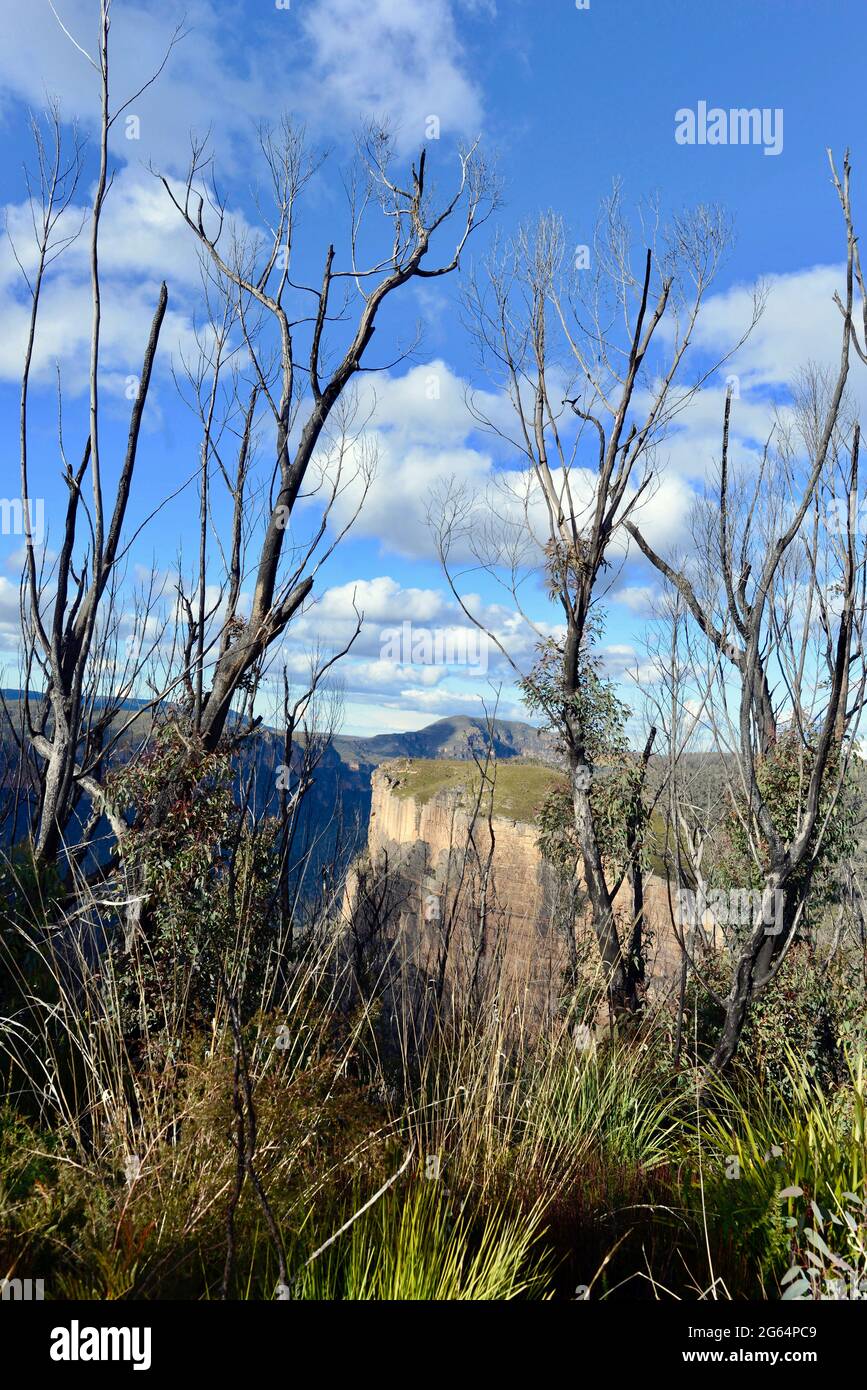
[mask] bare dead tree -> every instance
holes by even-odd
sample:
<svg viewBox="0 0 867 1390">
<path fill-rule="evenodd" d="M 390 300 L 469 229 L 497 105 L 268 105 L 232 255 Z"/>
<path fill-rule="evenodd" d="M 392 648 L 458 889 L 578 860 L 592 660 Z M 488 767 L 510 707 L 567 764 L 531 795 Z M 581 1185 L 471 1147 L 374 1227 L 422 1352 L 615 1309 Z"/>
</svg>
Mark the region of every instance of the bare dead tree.
<svg viewBox="0 0 867 1390">
<path fill-rule="evenodd" d="M 475 862 L 470 925 L 471 964 L 469 972 L 468 999 L 475 1014 L 479 1016 L 485 1000 L 485 969 L 494 953 L 492 939 L 496 905 L 493 872 L 496 844 L 494 820 L 497 768 L 495 745 L 496 725 L 496 703 L 492 712 L 486 711 L 486 742 L 483 754 L 472 747 L 471 751 L 479 779 L 476 803 L 470 822 L 468 840 Z M 482 844 L 478 844 L 476 823 L 480 813 L 484 819 L 484 828 L 481 836 Z"/>
<path fill-rule="evenodd" d="M 501 580 L 525 617 L 519 586 L 543 563 L 549 595 L 560 611 L 564 626 L 551 655 L 551 633 L 531 624 L 540 638 L 548 641 L 551 659 L 544 683 L 520 668 L 496 634 L 488 632 L 563 741 L 569 767 L 574 821 L 593 924 L 614 1014 L 635 1013 L 641 1006 L 641 963 L 619 938 L 591 798 L 594 746 L 587 690 L 598 610 L 622 527 L 653 481 L 652 450 L 707 376 L 684 380 L 684 363 L 701 307 L 726 245 L 727 230 L 720 212 L 704 207 L 661 230 L 655 209 L 640 270 L 632 269 L 631 233 L 616 188 L 597 227 L 589 289 L 577 294 L 583 270 L 569 276 L 563 224 L 551 214 L 491 259 L 484 277 L 473 279 L 467 297 L 468 318 L 482 357 L 512 405 L 514 428 L 509 432 L 477 399 L 469 402 L 481 424 L 502 437 L 523 465 L 522 485 L 503 483 L 485 505 L 498 524 L 483 525 L 467 498 L 452 488 L 432 509 L 440 557 L 456 597 L 472 622 L 483 625 L 462 600 L 454 574 L 454 552 L 468 550 L 480 566 Z M 663 320 L 669 326 L 667 354 L 652 365 L 649 354 L 660 347 Z"/>
<path fill-rule="evenodd" d="M 331 504 L 326 501 L 312 539 L 286 553 L 286 535 L 297 518 L 298 502 L 335 411 L 359 371 L 376 370 L 364 364 L 382 306 L 394 293 L 413 280 L 445 276 L 456 270 L 469 236 L 489 215 L 497 194 L 474 145 L 459 154 L 459 179 L 453 195 L 435 209 L 427 189 L 425 150 L 412 168 L 406 188 L 392 176 L 393 149 L 386 132 L 371 128 L 362 144 L 363 183 L 358 177 L 350 186 L 351 229 L 348 267 L 339 270 L 333 243 L 326 249 L 320 286 L 297 283 L 292 279 L 298 200 L 321 162 L 307 150 L 302 132 L 283 119 L 277 132 L 262 128 L 260 145 L 274 206 L 267 238 L 252 245 L 227 224 L 226 204 L 217 191 L 205 146 L 194 140 L 186 185 L 178 190 L 167 177 L 160 176 L 170 199 L 210 260 L 214 274 L 234 297 L 234 308 L 264 401 L 272 414 L 276 433 L 275 480 L 257 556 L 250 614 L 243 626 L 221 645 L 199 704 L 199 732 L 207 747 L 214 747 L 222 735 L 235 694 L 248 673 L 259 665 L 311 593 L 322 554 L 312 563 L 327 528 Z M 393 234 L 389 249 L 370 265 L 359 264 L 361 227 L 370 206 L 377 204 Z M 457 214 L 463 219 L 452 253 L 438 265 L 428 266 L 427 258 L 438 232 Z M 276 382 L 272 390 L 269 368 L 251 318 L 261 311 L 276 333 Z M 339 348 L 328 343 L 344 323 L 350 325 Z M 233 555 L 232 586 L 237 589 L 238 559 Z"/>
<path fill-rule="evenodd" d="M 708 888 L 704 860 L 713 827 L 723 818 L 726 808 L 724 778 L 716 774 L 718 755 L 702 743 L 707 699 L 691 701 L 689 633 L 685 607 L 678 590 L 665 590 L 651 606 L 651 627 L 647 630 L 646 647 L 654 678 L 641 682 L 647 722 L 659 731 L 655 806 L 661 807 L 666 829 L 660 849 L 666 868 L 670 925 L 681 955 L 673 1053 L 674 1067 L 679 1065 L 683 1047 L 684 1010 L 690 969 L 697 971 L 707 992 L 716 997 L 702 976 L 700 962 L 704 942 L 703 929 Z M 684 890 L 692 894 L 690 913 L 684 913 Z M 717 666 L 725 659 L 717 655 Z"/>
<path fill-rule="evenodd" d="M 43 712 L 34 717 L 25 701 L 28 743 L 43 761 L 35 857 L 42 864 L 55 858 L 75 804 L 83 792 L 92 798 L 120 835 L 123 822 L 103 796 L 98 773 L 103 758 L 102 742 L 114 711 L 102 706 L 94 729 L 86 692 L 106 601 L 112 596 L 124 554 L 122 535 L 138 451 L 141 426 L 168 298 L 166 286 L 162 285 L 145 349 L 131 414 L 127 444 L 110 515 L 103 495 L 99 384 L 102 311 L 99 253 L 101 216 L 111 184 L 108 150 L 109 131 L 130 102 L 111 108 L 109 66 L 110 0 L 100 0 L 98 49 L 95 60 L 74 40 L 75 45 L 97 72 L 100 98 L 99 165 L 90 215 L 89 252 L 92 309 L 89 372 L 89 431 L 80 464 L 73 468 L 64 451 L 61 408 L 59 430 L 59 449 L 68 498 L 59 554 L 47 585 L 37 562 L 29 514 L 25 526 L 26 557 L 22 616 L 26 639 L 45 677 Z M 25 275 L 32 300 L 22 377 L 20 417 L 20 469 L 23 506 L 27 513 L 30 483 L 28 399 L 43 284 L 50 265 L 76 237 L 59 224 L 70 207 L 82 170 L 82 148 L 76 134 L 68 158 L 63 152 L 58 111 L 49 110 L 50 147 L 35 127 L 39 188 L 28 186 L 36 240 L 36 263 L 33 277 Z M 139 91 L 155 81 L 182 32 L 178 29 L 172 37 L 162 63 Z M 88 544 L 80 554 L 81 513 L 86 513 Z M 84 483 L 90 473 L 90 507 L 84 501 Z"/>
<path fill-rule="evenodd" d="M 644 554 L 675 588 L 713 656 L 713 736 L 723 739 L 729 687 L 733 682 L 738 710 L 731 726 L 739 783 L 730 793 L 761 879 L 761 905 L 736 959 L 723 1023 L 707 1076 L 722 1072 L 734 1058 L 752 1001 L 774 981 L 801 922 L 828 829 L 843 788 L 865 685 L 862 636 L 866 561 L 856 533 L 860 426 L 844 418 L 844 395 L 856 331 L 853 318 L 856 242 L 850 205 L 850 168 L 847 154 L 841 182 L 830 162 L 844 217 L 847 240 L 846 293 L 840 363 L 833 380 L 810 373 L 795 406 L 796 431 L 781 429 L 776 454 L 768 444 L 750 491 L 734 483 L 728 454 L 732 393 L 726 395 L 718 492 L 696 537 L 698 553 L 719 558 L 715 584 L 705 561 L 702 584 L 686 567 L 676 568 L 652 549 L 633 518 L 625 526 Z M 792 825 L 786 825 L 759 775 L 785 733 L 798 741 L 800 774 L 796 811 Z M 784 904 L 782 926 L 775 911 L 781 898 Z M 837 484 L 842 461 L 842 499 Z M 827 595 L 835 592 L 834 614 Z"/>
</svg>

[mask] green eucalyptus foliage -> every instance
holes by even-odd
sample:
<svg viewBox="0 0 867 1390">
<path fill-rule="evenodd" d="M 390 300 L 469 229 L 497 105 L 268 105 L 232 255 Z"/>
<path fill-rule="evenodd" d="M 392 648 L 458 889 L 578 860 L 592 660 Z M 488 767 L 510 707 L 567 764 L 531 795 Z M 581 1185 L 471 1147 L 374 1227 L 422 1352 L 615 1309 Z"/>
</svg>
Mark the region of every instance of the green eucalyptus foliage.
<svg viewBox="0 0 867 1390">
<path fill-rule="evenodd" d="M 601 672 L 599 657 L 587 650 L 579 664 L 577 691 L 569 698 L 564 691 L 562 647 L 552 638 L 539 645 L 537 663 L 522 685 L 526 702 L 531 709 L 546 715 L 549 727 L 559 735 L 563 752 L 566 746 L 565 731 L 569 723 L 580 731 L 587 757 L 597 770 L 589 791 L 595 830 L 604 861 L 615 881 L 626 868 L 628 857 L 627 833 L 629 821 L 638 811 L 639 849 L 645 861 L 645 819 L 640 807 L 642 776 L 640 763 L 628 746 L 627 726 L 630 710 L 617 696 L 613 682 Z M 569 874 L 574 874 L 580 853 L 575 834 L 571 789 L 560 785 L 549 793 L 538 817 L 540 849 L 547 861 Z"/>
<path fill-rule="evenodd" d="M 787 890 L 796 902 L 809 883 L 809 908 L 815 912 L 827 904 L 835 892 L 837 867 L 854 853 L 858 806 L 857 786 L 851 763 L 841 765 L 847 750 L 836 748 L 831 751 L 824 775 L 816 824 L 803 866 L 789 879 Z M 767 755 L 757 762 L 756 783 L 784 843 L 794 838 L 803 812 L 816 754 L 816 734 L 812 731 L 805 742 L 795 727 L 785 730 Z M 758 824 L 744 803 L 733 808 L 725 825 L 718 876 L 721 887 L 762 887 L 764 867 L 770 862 L 770 852 Z"/>
<path fill-rule="evenodd" d="M 790 1085 L 791 1071 L 790 1059 L 793 1051 L 823 1086 L 830 1086 L 844 1079 L 846 1072 L 845 1056 L 847 1048 L 863 1046 L 867 1027 L 857 965 L 842 952 L 829 959 L 812 941 L 805 939 L 793 943 L 771 985 L 755 997 L 745 1023 L 739 1051 L 754 1074 L 784 1091 Z M 723 1012 L 702 984 L 706 981 L 722 999 L 729 988 L 729 968 L 724 957 L 709 951 L 701 960 L 701 982 L 692 975 L 687 988 L 686 1009 L 691 1039 L 701 1057 L 714 1046 L 719 1033 Z"/>
<path fill-rule="evenodd" d="M 278 868 L 272 833 L 252 828 L 233 794 L 231 761 L 226 753 L 205 751 L 194 737 L 171 722 L 160 729 L 152 749 L 113 777 L 111 791 L 116 804 L 131 814 L 131 826 L 120 847 L 121 865 L 127 879 L 144 898 L 141 926 L 128 953 L 120 941 L 114 943 L 116 973 L 123 982 L 116 1003 L 124 1036 L 149 1039 L 149 1045 L 171 1050 L 171 1040 L 185 1028 L 207 1025 L 221 992 L 223 969 L 244 1011 L 254 1002 L 268 946 L 267 922 Z"/>
<path fill-rule="evenodd" d="M 601 660 L 591 649 L 601 630 L 597 627 L 586 640 L 579 659 L 575 692 L 567 694 L 564 676 L 564 647 L 555 638 L 549 638 L 537 645 L 537 659 L 531 672 L 520 684 L 528 709 L 545 717 L 545 726 L 555 732 L 565 752 L 566 730 L 570 726 L 579 732 L 590 763 L 602 762 L 615 753 L 628 749 L 625 727 L 629 714 L 628 707 L 616 696 L 614 683 L 601 672 Z"/>
</svg>

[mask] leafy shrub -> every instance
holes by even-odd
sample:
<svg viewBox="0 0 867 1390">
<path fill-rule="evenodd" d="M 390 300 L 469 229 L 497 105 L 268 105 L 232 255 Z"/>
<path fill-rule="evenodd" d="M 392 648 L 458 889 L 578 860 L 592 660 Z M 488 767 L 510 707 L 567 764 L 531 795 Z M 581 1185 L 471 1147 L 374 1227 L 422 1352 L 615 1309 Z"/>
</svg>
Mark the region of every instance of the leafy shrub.
<svg viewBox="0 0 867 1390">
<path fill-rule="evenodd" d="M 745 1065 L 773 1085 L 784 1088 L 792 1080 L 791 1055 L 797 1055 L 818 1080 L 830 1087 L 846 1077 L 845 1046 L 863 1046 L 865 1024 L 860 984 L 850 962 L 840 953 L 830 963 L 821 960 L 811 941 L 794 942 L 771 985 L 755 997 L 740 1040 L 739 1055 Z M 703 979 L 723 998 L 729 988 L 728 961 L 722 953 L 706 952 L 700 960 L 701 981 L 691 974 L 687 989 L 686 1010 L 700 1058 L 715 1044 L 722 1022 L 722 1011 L 702 983 Z"/>
<path fill-rule="evenodd" d="M 836 747 L 829 757 L 819 800 L 819 812 L 807 854 L 799 871 L 787 882 L 786 893 L 796 905 L 809 890 L 809 909 L 814 917 L 835 894 L 837 866 L 849 859 L 854 851 L 859 801 L 855 770 L 851 764 L 841 769 L 841 751 Z M 795 837 L 804 805 L 815 756 L 815 741 L 809 736 L 806 743 L 795 727 L 785 730 L 767 755 L 757 762 L 756 775 L 757 785 L 784 843 Z M 770 860 L 770 852 L 758 824 L 745 805 L 733 807 L 724 825 L 716 877 L 721 887 L 762 888 L 762 869 Z M 753 851 L 754 844 L 761 847 L 758 857 Z"/>
<path fill-rule="evenodd" d="M 779 1194 L 793 1188 L 808 1194 L 824 1193 L 824 1200 L 840 1204 L 848 1193 L 864 1193 L 867 1174 L 867 1101 L 863 1055 L 851 1060 L 846 1083 L 832 1089 L 824 1085 L 806 1063 L 790 1051 L 786 1061 L 786 1076 L 777 1084 L 743 1070 L 731 1081 L 716 1081 L 714 1108 L 701 1116 L 695 1129 L 695 1139 L 702 1147 L 702 1193 L 709 1219 L 733 1237 L 759 1282 L 780 1275 L 791 1258 L 792 1209 L 787 1212 Z"/>
<path fill-rule="evenodd" d="M 833 1198 L 830 1210 L 823 1213 L 814 1199 L 808 1199 L 800 1187 L 795 1186 L 782 1192 L 780 1197 L 794 1202 L 797 1214 L 789 1217 L 787 1224 L 793 1228 L 791 1251 L 793 1262 L 781 1280 L 783 1300 L 838 1300 L 854 1301 L 867 1299 L 867 1198 L 851 1192 Z"/>
<path fill-rule="evenodd" d="M 144 906 L 131 942 L 113 939 L 114 969 L 111 998 L 123 1036 L 140 1044 L 151 1058 L 171 1055 L 185 1029 L 206 1028 L 227 984 L 246 1017 L 259 1000 L 270 941 L 268 931 L 278 869 L 272 824 L 253 828 L 233 795 L 231 762 L 227 752 L 209 753 L 175 722 L 160 727 L 153 749 L 115 775 L 110 791 L 118 805 L 132 812 L 130 827 L 119 848 L 121 866 L 132 896 L 139 896 Z"/>
</svg>

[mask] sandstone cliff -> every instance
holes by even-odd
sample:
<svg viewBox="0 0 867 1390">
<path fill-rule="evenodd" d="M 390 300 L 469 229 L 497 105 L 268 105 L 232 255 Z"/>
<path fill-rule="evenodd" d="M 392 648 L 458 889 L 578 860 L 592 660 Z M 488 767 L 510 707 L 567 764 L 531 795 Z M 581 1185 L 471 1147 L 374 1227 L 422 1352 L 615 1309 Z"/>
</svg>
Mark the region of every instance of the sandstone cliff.
<svg viewBox="0 0 867 1390">
<path fill-rule="evenodd" d="M 397 958 L 413 966 L 435 987 L 438 979 L 453 992 L 472 988 L 500 998 L 520 997 L 542 1014 L 555 1005 L 574 945 L 580 950 L 586 923 L 581 893 L 567 887 L 539 852 L 535 816 L 544 797 L 559 774 L 549 767 L 499 765 L 494 798 L 480 796 L 474 765 L 402 760 L 381 765 L 373 774 L 367 864 L 355 866 L 347 888 L 346 912 L 359 934 L 358 919 L 368 917 L 359 933 L 383 934 Z M 669 991 L 679 968 L 679 951 L 670 923 L 665 881 L 649 875 L 646 885 L 646 925 L 650 936 L 649 975 L 653 994 Z M 614 903 L 624 933 L 631 905 L 624 887 Z M 570 944 L 570 925 L 577 922 L 577 943 Z"/>
</svg>

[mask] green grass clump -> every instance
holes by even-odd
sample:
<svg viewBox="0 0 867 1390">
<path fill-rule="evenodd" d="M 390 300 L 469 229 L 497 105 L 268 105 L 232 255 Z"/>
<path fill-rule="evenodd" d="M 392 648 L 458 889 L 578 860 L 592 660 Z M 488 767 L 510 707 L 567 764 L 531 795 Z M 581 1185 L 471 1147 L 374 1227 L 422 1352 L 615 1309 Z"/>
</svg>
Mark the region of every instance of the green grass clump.
<svg viewBox="0 0 867 1390">
<path fill-rule="evenodd" d="M 440 1183 L 422 1178 L 397 1194 L 389 1193 L 350 1227 L 350 1231 L 298 1275 L 292 1290 L 295 1297 L 320 1300 L 508 1300 L 551 1296 L 550 1263 L 540 1242 L 541 1213 L 538 1208 L 528 1214 L 509 1215 L 504 1209 L 480 1210 L 471 1203 L 457 1205 L 442 1193 Z"/>
</svg>

